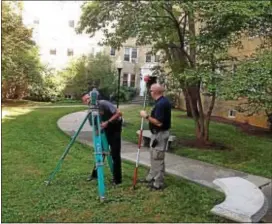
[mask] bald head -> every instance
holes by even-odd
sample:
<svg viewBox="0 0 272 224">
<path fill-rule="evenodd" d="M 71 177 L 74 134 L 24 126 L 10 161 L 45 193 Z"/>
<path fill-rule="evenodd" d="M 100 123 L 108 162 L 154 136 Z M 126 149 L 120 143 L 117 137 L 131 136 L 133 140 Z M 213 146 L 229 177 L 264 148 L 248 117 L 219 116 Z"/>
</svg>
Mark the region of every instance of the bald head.
<svg viewBox="0 0 272 224">
<path fill-rule="evenodd" d="M 161 96 L 162 96 L 164 91 L 164 87 L 157 83 L 156 83 L 152 85 L 151 84 L 150 90 L 152 98 L 157 99 Z"/>
<path fill-rule="evenodd" d="M 150 86 L 152 87 L 150 89 L 153 91 L 155 91 L 162 94 L 164 91 L 164 87 L 157 83 L 154 84 Z"/>
</svg>

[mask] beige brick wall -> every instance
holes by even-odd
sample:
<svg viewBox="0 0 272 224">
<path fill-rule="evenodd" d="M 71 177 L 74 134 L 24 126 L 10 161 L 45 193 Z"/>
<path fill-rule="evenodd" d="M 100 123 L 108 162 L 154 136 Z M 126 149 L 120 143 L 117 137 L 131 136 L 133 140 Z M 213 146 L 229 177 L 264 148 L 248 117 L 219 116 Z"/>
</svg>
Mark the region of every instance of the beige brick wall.
<svg viewBox="0 0 272 224">
<path fill-rule="evenodd" d="M 123 75 L 124 73 L 135 74 L 135 86 L 138 90 L 140 86 L 140 76 L 141 68 L 145 63 L 146 57 L 146 53 L 151 50 L 151 46 L 136 46 L 136 39 L 132 38 L 130 38 L 127 42 L 122 45 L 124 46 L 117 51 L 115 51 L 115 56 L 110 56 L 112 59 L 114 67 L 115 65 L 116 60 L 117 62 L 119 55 L 123 63 L 123 68 L 121 74 L 121 86 L 123 82 Z M 137 48 L 137 63 L 135 63 L 124 61 L 124 52 L 126 47 L 131 48 Z M 110 55 L 110 53 L 111 47 L 105 47 L 104 49 L 104 53 Z"/>
<path fill-rule="evenodd" d="M 268 128 L 267 117 L 263 111 L 259 114 L 248 117 L 245 113 L 240 113 L 236 110 L 235 117 L 230 117 L 229 115 L 229 111 L 231 110 L 235 110 L 236 106 L 238 106 L 242 101 L 243 100 L 237 101 L 227 101 L 216 99 L 214 107 L 212 114 L 212 116 L 217 116 L 236 121 L 238 122 L 247 123 L 251 125 L 264 128 Z M 211 98 L 206 96 L 202 96 L 202 100 L 205 113 L 206 113 L 210 105 Z M 181 95 L 180 105 L 179 109 L 186 110 L 186 106 L 184 97 L 185 96 Z"/>
<path fill-rule="evenodd" d="M 229 55 L 234 56 L 240 58 L 244 58 L 244 57 L 252 55 L 256 50 L 256 48 L 260 46 L 261 42 L 260 38 L 256 37 L 257 38 L 253 38 L 243 37 L 241 40 L 243 47 L 242 49 L 238 49 L 237 47 L 231 47 L 229 50 Z"/>
<path fill-rule="evenodd" d="M 216 99 L 216 100 L 212 115 L 217 116 L 244 123 L 247 123 L 251 125 L 266 128 L 268 128 L 266 115 L 263 113 L 257 114 L 259 115 L 248 116 L 244 113 L 239 113 L 237 110 L 234 118 L 229 116 L 229 111 L 231 110 L 235 110 L 235 109 L 240 103 L 244 102 L 244 100 L 234 101 L 226 101 L 218 99 Z M 210 100 L 212 100 L 208 97 L 203 97 L 203 100 L 205 111 L 207 111 L 210 104 Z"/>
</svg>

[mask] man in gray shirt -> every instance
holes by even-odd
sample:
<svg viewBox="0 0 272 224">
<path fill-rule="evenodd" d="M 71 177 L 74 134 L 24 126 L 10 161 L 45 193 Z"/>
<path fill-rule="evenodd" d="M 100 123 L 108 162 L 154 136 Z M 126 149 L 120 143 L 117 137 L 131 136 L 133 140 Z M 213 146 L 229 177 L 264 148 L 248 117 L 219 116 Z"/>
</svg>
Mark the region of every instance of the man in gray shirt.
<svg viewBox="0 0 272 224">
<path fill-rule="evenodd" d="M 122 115 L 121 111 L 114 106 L 111 102 L 104 100 L 98 100 L 98 106 L 101 119 L 101 127 L 105 132 L 107 140 L 111 150 L 111 154 L 113 161 L 113 184 L 118 184 L 122 183 L 122 179 L 121 158 L 121 142 L 122 120 Z M 89 179 L 90 180 L 94 178 L 97 178 L 97 174 L 95 169 Z M 82 99 L 85 104 L 89 102 L 89 98 L 85 95 Z"/>
</svg>

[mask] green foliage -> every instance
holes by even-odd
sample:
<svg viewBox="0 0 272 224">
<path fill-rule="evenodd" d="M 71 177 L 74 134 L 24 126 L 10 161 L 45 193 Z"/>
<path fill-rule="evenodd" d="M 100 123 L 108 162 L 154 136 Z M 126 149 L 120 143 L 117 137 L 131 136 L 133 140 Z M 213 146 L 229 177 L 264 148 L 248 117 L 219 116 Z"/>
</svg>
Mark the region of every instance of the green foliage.
<svg viewBox="0 0 272 224">
<path fill-rule="evenodd" d="M 4 1 L 2 5 L 3 6 L 2 21 L 2 78 L 1 76 L 2 84 L 2 99 L 12 98 L 13 99 L 19 99 L 24 97 L 28 95 L 29 89 L 31 86 L 40 83 L 42 79 L 41 74 L 43 68 L 39 60 L 39 55 L 38 50 L 35 45 L 33 41 L 31 40 L 32 30 L 28 29 L 23 25 L 22 18 L 21 14 L 22 10 L 20 2 L 8 2 Z"/>
<path fill-rule="evenodd" d="M 65 86 L 64 93 L 70 94 L 75 96 L 75 98 L 79 98 L 84 93 L 91 90 L 93 85 L 99 89 L 101 95 L 105 98 L 109 98 L 110 94 L 112 94 L 117 88 L 117 81 L 113 65 L 109 56 L 100 53 L 95 56 L 91 55 L 87 56 L 83 56 L 73 61 L 71 61 L 67 68 L 59 74 L 63 79 Z"/>
<path fill-rule="evenodd" d="M 248 112 L 249 115 L 262 111 L 266 111 L 267 115 L 272 113 L 272 68 L 271 64 L 272 58 L 272 54 L 271 50 L 265 50 L 260 52 L 253 57 L 248 60 L 243 62 L 238 66 L 236 71 L 228 76 L 223 94 L 222 94 L 225 99 L 232 99 L 236 100 L 240 98 L 245 98 L 248 100 L 246 102 L 241 104 L 239 109 L 244 112 Z"/>
<path fill-rule="evenodd" d="M 185 2 L 179 1 L 102 1 L 100 2 L 87 2 L 83 7 L 83 11 L 77 31 L 84 32 L 94 35 L 99 30 L 103 32 L 106 37 L 100 43 L 119 48 L 129 37 L 136 37 L 138 45 L 152 44 L 155 52 L 160 49 L 164 51 L 164 67 L 172 72 L 167 75 L 164 74 L 164 80 L 169 79 L 173 81 L 178 85 L 177 89 L 184 87 L 185 82 L 190 85 L 199 82 L 203 82 L 205 86 L 209 86 L 206 91 L 210 92 L 214 92 L 217 86 L 222 79 L 215 71 L 233 59 L 226 56 L 229 47 L 234 44 L 239 44 L 242 34 L 249 35 L 257 34 L 263 37 L 270 38 L 271 22 L 268 18 L 271 14 L 269 1 L 213 1 L 215 2 L 203 1 Z M 197 25 L 200 28 L 190 28 L 190 22 Z"/>
<path fill-rule="evenodd" d="M 136 95 L 136 88 L 124 86 L 120 86 L 119 101 L 122 102 L 127 102 L 132 100 Z M 117 91 L 116 94 L 115 94 L 113 99 L 116 100 L 117 100 Z"/>
<path fill-rule="evenodd" d="M 154 53 L 161 49 L 162 55 L 162 63 L 165 71 L 162 76 L 167 85 L 174 83 L 176 90 L 182 89 L 185 96 L 187 111 L 192 114 L 196 122 L 196 132 L 197 138 L 208 142 L 209 119 L 212 112 L 216 96 L 221 88 L 222 81 L 225 73 L 216 71 L 228 64 L 234 59 L 228 57 L 228 49 L 232 46 L 237 46 L 241 47 L 240 38 L 244 35 L 253 35 L 257 34 L 266 40 L 271 40 L 271 1 L 165 1 L 134 1 L 97 1 L 87 2 L 83 7 L 83 12 L 77 30 L 79 33 L 85 32 L 93 36 L 97 31 L 101 31 L 106 36 L 100 43 L 117 48 L 119 48 L 130 38 L 135 36 L 137 45 L 144 45 L 148 44 L 152 45 Z M 213 97 L 209 109 L 205 115 L 200 95 L 200 91 L 201 85 L 204 92 Z M 265 45 L 265 41 L 263 41 L 261 47 Z"/>
<path fill-rule="evenodd" d="M 63 89 L 65 88 L 62 77 L 55 71 L 51 69 L 46 69 L 43 74 L 41 82 L 33 84 L 30 88 L 29 91 L 29 95 L 24 99 L 27 99 L 37 101 L 49 101 L 53 102 L 63 97 L 62 94 Z"/>
</svg>

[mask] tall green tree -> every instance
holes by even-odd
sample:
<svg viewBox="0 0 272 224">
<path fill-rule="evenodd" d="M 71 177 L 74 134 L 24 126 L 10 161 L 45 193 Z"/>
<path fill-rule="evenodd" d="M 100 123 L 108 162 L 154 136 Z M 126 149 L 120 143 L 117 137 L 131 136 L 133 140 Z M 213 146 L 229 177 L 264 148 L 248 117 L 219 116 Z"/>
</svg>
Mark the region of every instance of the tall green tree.
<svg viewBox="0 0 272 224">
<path fill-rule="evenodd" d="M 264 1 L 180 1 L 97 1 L 86 3 L 83 7 L 83 11 L 77 31 L 84 32 L 94 35 L 99 30 L 103 32 L 105 37 L 101 42 L 101 44 L 109 45 L 116 48 L 120 48 L 125 41 L 131 37 L 135 37 L 139 45 L 153 44 L 153 51 L 162 50 L 164 53 L 164 67 L 171 71 L 169 74 L 175 82 L 179 84 L 182 89 L 186 99 L 187 111 L 191 113 L 195 121 L 196 132 L 196 136 L 200 141 L 209 142 L 209 123 L 216 96 L 216 92 L 222 79 L 222 73 L 216 71 L 229 60 L 227 53 L 228 47 L 234 44 L 239 45 L 239 37 L 248 32 L 258 32 L 261 28 L 266 31 L 269 27 L 269 14 L 270 1 Z M 205 91 L 210 95 L 212 99 L 208 110 L 205 114 L 203 107 L 201 97 L 201 86 L 204 86 Z"/>
<path fill-rule="evenodd" d="M 37 48 L 31 38 L 32 36 L 32 30 L 25 27 L 22 21 L 22 6 L 20 2 L 14 2 L 4 1 L 2 4 L 2 78 L 1 76 L 2 84 L 2 99 L 13 98 L 22 98 L 27 95 L 29 91 L 29 87 L 34 83 L 38 83 L 42 81 L 41 72 L 43 68 L 40 62 L 39 57 L 39 53 Z"/>
<path fill-rule="evenodd" d="M 100 89 L 102 93 L 108 95 L 115 91 L 116 87 L 115 82 L 116 84 L 114 69 L 112 62 L 109 56 L 105 55 L 99 52 L 96 56 L 92 55 L 85 56 L 85 55 L 81 56 L 81 57 L 71 61 L 67 68 L 61 74 L 64 80 L 65 86 L 64 92 L 68 93 L 72 93 L 74 95 L 78 98 L 86 91 L 90 91 L 93 85 Z"/>
<path fill-rule="evenodd" d="M 230 100 L 247 99 L 242 103 L 241 103 L 238 109 L 242 112 L 246 112 L 249 116 L 255 114 L 259 112 L 264 112 L 268 115 L 272 114 L 272 63 L 271 65 L 272 58 L 272 54 L 271 50 L 263 50 L 254 55 L 252 58 L 250 58 L 238 65 L 236 71 L 230 74 L 225 81 L 225 90 L 223 93 L 224 99 Z"/>
</svg>

